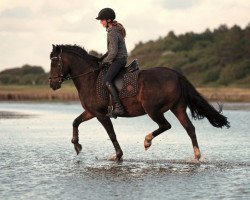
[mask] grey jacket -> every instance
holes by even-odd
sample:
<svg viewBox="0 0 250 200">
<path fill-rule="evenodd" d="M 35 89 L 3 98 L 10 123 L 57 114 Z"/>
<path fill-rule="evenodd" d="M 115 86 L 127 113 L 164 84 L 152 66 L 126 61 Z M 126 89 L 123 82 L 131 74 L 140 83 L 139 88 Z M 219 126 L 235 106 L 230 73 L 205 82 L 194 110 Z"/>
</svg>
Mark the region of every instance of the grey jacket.
<svg viewBox="0 0 250 200">
<path fill-rule="evenodd" d="M 112 26 L 111 28 L 108 28 L 107 32 L 107 46 L 108 50 L 106 54 L 108 55 L 103 59 L 103 63 L 113 63 L 111 62 L 115 59 L 123 58 L 127 58 L 128 56 L 127 50 L 126 46 L 125 41 L 120 32 L 116 26 Z"/>
</svg>

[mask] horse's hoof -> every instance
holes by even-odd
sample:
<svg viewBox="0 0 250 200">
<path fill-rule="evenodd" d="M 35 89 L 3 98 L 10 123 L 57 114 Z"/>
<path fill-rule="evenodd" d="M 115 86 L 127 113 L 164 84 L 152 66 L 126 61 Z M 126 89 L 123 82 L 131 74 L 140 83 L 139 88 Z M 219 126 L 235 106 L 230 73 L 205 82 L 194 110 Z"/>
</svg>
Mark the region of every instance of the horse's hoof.
<svg viewBox="0 0 250 200">
<path fill-rule="evenodd" d="M 189 161 L 188 162 L 192 164 L 200 164 L 200 161 L 196 158 L 193 159 Z"/>
<path fill-rule="evenodd" d="M 78 144 L 74 144 L 75 152 L 76 150 L 77 155 L 81 152 L 82 148 L 81 144 L 77 143 Z"/>
<path fill-rule="evenodd" d="M 144 146 L 146 152 L 150 147 L 152 143 L 153 142 L 144 141 Z"/>
<path fill-rule="evenodd" d="M 195 156 L 195 158 L 198 162 L 200 160 L 201 156 L 200 154 L 199 156 Z"/>
<path fill-rule="evenodd" d="M 117 162 L 122 161 L 122 157 L 121 156 L 113 155 L 109 157 L 108 160 L 109 161 L 116 161 Z"/>
<path fill-rule="evenodd" d="M 199 162 L 200 157 L 201 159 L 201 154 L 199 148 L 198 149 L 195 145 L 194 150 L 195 160 L 196 158 Z"/>
<path fill-rule="evenodd" d="M 115 155 L 111 155 L 113 156 L 108 157 L 108 161 L 116 161 L 117 160 L 117 156 Z"/>
<path fill-rule="evenodd" d="M 153 136 L 151 133 L 149 134 L 145 137 L 144 144 L 145 150 L 148 150 L 150 147 L 152 143 Z"/>
</svg>

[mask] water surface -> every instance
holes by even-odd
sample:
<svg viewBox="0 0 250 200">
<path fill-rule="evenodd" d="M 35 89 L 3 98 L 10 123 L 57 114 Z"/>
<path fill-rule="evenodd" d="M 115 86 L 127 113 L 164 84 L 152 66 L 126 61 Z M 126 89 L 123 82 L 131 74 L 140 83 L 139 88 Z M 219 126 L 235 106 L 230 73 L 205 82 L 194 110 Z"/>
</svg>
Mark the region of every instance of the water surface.
<svg viewBox="0 0 250 200">
<path fill-rule="evenodd" d="M 198 164 L 193 158 L 193 151 L 190 139 L 175 117 L 170 112 L 165 115 L 172 125 L 172 129 L 154 139 L 152 147 L 148 151 L 144 150 L 143 143 L 145 135 L 156 129 L 157 125 L 146 116 L 135 118 L 113 120 L 118 140 L 124 152 L 124 161 L 118 163 L 106 160 L 110 155 L 114 154 L 114 149 L 103 127 L 94 119 L 84 123 L 80 127 L 80 142 L 84 148 L 77 157 L 70 141 L 72 136 L 72 121 L 83 111 L 79 103 L 15 103 L 1 102 L 0 110 L 0 199 L 131 199 L 250 199 L 249 173 L 250 165 L 250 137 L 249 133 L 250 127 L 250 113 L 249 104 L 227 104 L 223 113 L 227 116 L 231 124 L 231 129 L 218 129 L 211 126 L 207 120 L 193 121 L 195 126 L 202 156 L 201 160 Z"/>
</svg>

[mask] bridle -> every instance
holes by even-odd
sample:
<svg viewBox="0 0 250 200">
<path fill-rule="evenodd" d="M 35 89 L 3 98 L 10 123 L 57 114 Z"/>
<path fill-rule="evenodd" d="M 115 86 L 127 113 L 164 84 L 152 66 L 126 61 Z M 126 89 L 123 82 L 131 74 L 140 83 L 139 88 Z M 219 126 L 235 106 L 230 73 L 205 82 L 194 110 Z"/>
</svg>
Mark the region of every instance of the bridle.
<svg viewBox="0 0 250 200">
<path fill-rule="evenodd" d="M 61 56 L 61 52 L 58 56 L 56 56 L 49 58 L 52 60 L 50 61 L 57 59 L 58 59 L 57 67 L 60 69 L 60 75 L 56 76 L 52 76 L 52 78 L 50 75 L 49 80 L 60 78 L 59 81 L 59 83 L 62 83 L 64 80 L 65 79 L 63 75 L 63 64 Z"/>
<path fill-rule="evenodd" d="M 69 75 L 71 74 L 69 72 L 65 77 L 63 74 L 63 63 L 61 55 L 62 52 L 62 50 L 58 56 L 51 57 L 50 59 L 51 61 L 57 59 L 58 59 L 57 67 L 60 69 L 60 73 L 59 74 L 61 75 L 49 77 L 49 80 L 55 79 L 59 78 L 58 84 L 59 82 L 60 84 L 67 80 L 73 79 L 89 74 L 94 72 L 102 68 L 102 67 L 97 68 L 81 74 L 73 76 Z"/>
</svg>

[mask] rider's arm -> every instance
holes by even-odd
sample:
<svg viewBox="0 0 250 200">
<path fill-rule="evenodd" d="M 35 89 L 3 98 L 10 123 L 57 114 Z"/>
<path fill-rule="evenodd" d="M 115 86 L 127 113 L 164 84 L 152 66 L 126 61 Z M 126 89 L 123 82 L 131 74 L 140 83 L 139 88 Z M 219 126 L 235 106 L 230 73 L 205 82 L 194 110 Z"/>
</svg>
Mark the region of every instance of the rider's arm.
<svg viewBox="0 0 250 200">
<path fill-rule="evenodd" d="M 116 56 L 118 51 L 118 36 L 116 31 L 112 30 L 108 32 L 108 50 L 107 54 L 108 52 L 107 58 L 106 56 L 103 60 L 103 63 L 107 63 L 111 64 L 112 62 Z"/>
</svg>

